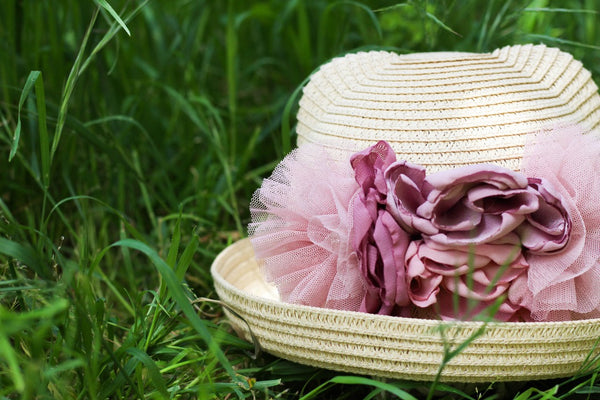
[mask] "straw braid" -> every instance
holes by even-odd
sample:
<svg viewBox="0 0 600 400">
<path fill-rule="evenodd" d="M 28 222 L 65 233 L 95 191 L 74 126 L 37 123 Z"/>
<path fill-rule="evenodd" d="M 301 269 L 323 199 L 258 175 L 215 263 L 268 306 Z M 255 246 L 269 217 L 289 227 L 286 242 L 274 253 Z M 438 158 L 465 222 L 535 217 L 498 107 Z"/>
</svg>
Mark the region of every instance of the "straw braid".
<svg viewBox="0 0 600 400">
<path fill-rule="evenodd" d="M 212 271 L 218 296 L 245 319 L 263 349 L 277 356 L 314 366 L 354 373 L 413 380 L 434 380 L 443 357 L 444 341 L 439 331 L 440 321 L 402 318 L 316 308 L 283 303 L 277 300 L 275 291 L 263 280 L 249 240 L 241 240 L 228 248 L 213 262 Z M 484 334 L 475 340 L 448 364 L 442 375 L 442 381 L 464 381 L 473 382 L 529 380 L 568 376 L 578 371 L 590 353 L 598 354 L 595 344 L 600 336 L 600 320 L 581 320 L 569 322 L 539 323 L 491 323 L 485 327 Z M 444 331 L 447 343 L 457 346 L 482 327 L 480 322 L 446 323 Z M 248 327 L 234 315 L 227 313 L 236 327 L 249 341 Z"/>
</svg>

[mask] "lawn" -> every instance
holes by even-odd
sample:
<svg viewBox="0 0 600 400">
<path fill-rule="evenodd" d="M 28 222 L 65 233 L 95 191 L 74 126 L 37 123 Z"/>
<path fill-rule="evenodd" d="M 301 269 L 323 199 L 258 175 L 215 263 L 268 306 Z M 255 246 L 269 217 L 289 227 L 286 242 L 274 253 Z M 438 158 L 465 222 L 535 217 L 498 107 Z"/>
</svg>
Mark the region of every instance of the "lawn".
<svg viewBox="0 0 600 400">
<path fill-rule="evenodd" d="M 600 81 L 600 3 L 594 0 L 541 1 L 457 0 L 393 2 L 389 1 L 255 0 L 251 1 L 185 0 L 158 1 L 126 0 L 2 0 L 0 8 L 0 398 L 46 399 L 103 398 L 333 398 L 419 398 L 516 399 L 593 398 L 600 390 L 595 378 L 600 368 L 575 378 L 541 382 L 446 385 L 355 377 L 296 364 L 265 354 L 255 355 L 253 346 L 235 336 L 217 300 L 208 268 L 219 251 L 246 234 L 252 192 L 295 143 L 294 125 L 300 89 L 312 72 L 333 57 L 362 50 L 381 49 L 405 53 L 424 51 L 456 51 L 487 52 L 509 44 L 542 43 L 570 52 Z"/>
</svg>

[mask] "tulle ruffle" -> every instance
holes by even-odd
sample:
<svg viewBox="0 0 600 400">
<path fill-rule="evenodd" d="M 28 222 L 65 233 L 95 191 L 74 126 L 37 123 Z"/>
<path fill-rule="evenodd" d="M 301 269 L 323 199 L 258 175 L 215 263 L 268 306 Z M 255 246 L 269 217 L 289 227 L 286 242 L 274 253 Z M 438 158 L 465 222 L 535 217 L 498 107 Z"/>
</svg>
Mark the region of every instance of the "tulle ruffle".
<svg viewBox="0 0 600 400">
<path fill-rule="evenodd" d="M 526 147 L 520 171 L 530 177 L 543 178 L 562 196 L 564 204 L 572 222 L 570 237 L 565 247 L 561 250 L 547 254 L 528 254 L 527 259 L 529 266 L 528 274 L 522 277 L 514 284 L 509 293 L 512 300 L 529 309 L 534 320 L 566 320 L 595 317 L 600 317 L 600 139 L 591 135 L 582 135 L 576 127 L 568 127 L 532 135 Z"/>
<path fill-rule="evenodd" d="M 293 151 L 277 166 L 270 178 L 264 180 L 261 188 L 255 192 L 251 202 L 252 222 L 249 226 L 249 232 L 256 256 L 261 261 L 266 279 L 275 284 L 283 301 L 319 307 L 358 311 L 366 292 L 365 286 L 360 275 L 359 262 L 351 247 L 350 234 L 352 227 L 352 216 L 349 207 L 358 187 L 349 164 L 337 163 L 329 159 L 326 152 L 318 146 L 307 145 Z"/>
</svg>

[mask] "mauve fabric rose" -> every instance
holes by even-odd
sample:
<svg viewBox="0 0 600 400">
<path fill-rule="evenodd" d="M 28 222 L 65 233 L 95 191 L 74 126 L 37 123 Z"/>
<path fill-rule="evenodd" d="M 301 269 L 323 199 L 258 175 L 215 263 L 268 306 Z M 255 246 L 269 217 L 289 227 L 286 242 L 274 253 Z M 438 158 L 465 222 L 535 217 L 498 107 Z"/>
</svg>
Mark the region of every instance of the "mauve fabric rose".
<svg viewBox="0 0 600 400">
<path fill-rule="evenodd" d="M 432 225 L 430 221 L 418 215 L 417 210 L 426 200 L 428 195 L 432 188 L 426 179 L 426 172 L 425 168 L 417 164 L 413 164 L 406 161 L 397 161 L 388 167 L 385 173 L 385 177 L 388 188 L 390 194 L 387 198 L 387 207 L 389 211 L 403 228 L 408 232 L 412 234 L 434 234 L 439 231 Z"/>
<path fill-rule="evenodd" d="M 421 248 L 422 240 L 412 241 L 408 247 L 406 254 L 406 275 L 409 298 L 414 305 L 421 308 L 426 308 L 436 303 L 438 294 L 440 290 L 439 286 L 444 276 L 431 272 L 426 266 L 427 259 L 422 257 L 418 252 Z"/>
<path fill-rule="evenodd" d="M 359 184 L 361 197 L 369 206 L 369 210 L 374 213 L 375 206 L 385 204 L 387 195 L 387 186 L 384 175 L 384 171 L 393 163 L 396 161 L 395 153 L 388 143 L 384 141 L 379 141 L 378 143 L 360 152 L 353 154 L 350 159 L 350 163 L 355 173 L 355 180 Z"/>
<path fill-rule="evenodd" d="M 568 242 L 571 232 L 572 222 L 568 212 L 567 212 L 563 198 L 558 191 L 554 189 L 550 182 L 545 179 L 535 178 L 528 178 L 529 186 L 535 190 L 539 198 L 539 209 L 532 213 L 525 216 L 525 220 L 516 230 L 521 239 L 523 246 L 532 254 L 539 254 L 555 252 L 564 248 Z"/>
<path fill-rule="evenodd" d="M 360 311 L 388 315 L 406 315 L 409 302 L 406 286 L 404 262 L 406 249 L 410 240 L 409 236 L 386 210 L 387 187 L 384 175 L 385 169 L 395 161 L 395 154 L 387 142 L 382 141 L 369 148 L 352 156 L 351 163 L 359 188 L 352 202 L 353 227 L 351 233 L 351 243 L 359 259 L 360 270 L 366 284 L 366 294 L 360 307 Z"/>
<path fill-rule="evenodd" d="M 408 173 L 397 173 L 406 169 L 406 165 L 395 163 L 386 172 L 387 183 L 394 198 L 388 200 L 390 210 L 399 223 L 407 223 L 426 238 L 449 247 L 461 247 L 471 244 L 483 244 L 492 242 L 509 234 L 524 221 L 526 216 L 539 208 L 539 198 L 537 192 L 529 186 L 527 178 L 522 174 L 491 164 L 472 165 L 435 173 L 420 179 L 422 175 L 412 174 L 417 176 L 413 190 L 406 190 Z M 420 198 L 418 193 L 416 188 L 420 188 Z"/>
<path fill-rule="evenodd" d="M 373 221 L 371 226 L 356 250 L 358 255 L 361 272 L 366 284 L 366 294 L 358 311 L 376 314 L 408 316 L 409 309 L 405 307 L 409 305 L 408 292 L 406 285 L 404 261 L 407 247 L 410 239 L 407 233 L 399 226 L 391 215 L 386 210 L 379 210 L 377 219 Z"/>
<path fill-rule="evenodd" d="M 429 307 L 437 311 L 443 319 L 470 319 L 495 303 L 500 296 L 505 296 L 512 282 L 526 272 L 528 265 L 519 247 L 514 245 L 511 240 L 505 242 L 501 240 L 495 243 L 466 246 L 460 249 L 448 247 L 432 241 L 418 240 L 410 244 L 406 258 L 407 272 L 406 276 L 410 300 L 417 306 L 423 308 Z M 503 321 L 527 319 L 527 313 L 505 297 L 493 318 Z"/>
</svg>

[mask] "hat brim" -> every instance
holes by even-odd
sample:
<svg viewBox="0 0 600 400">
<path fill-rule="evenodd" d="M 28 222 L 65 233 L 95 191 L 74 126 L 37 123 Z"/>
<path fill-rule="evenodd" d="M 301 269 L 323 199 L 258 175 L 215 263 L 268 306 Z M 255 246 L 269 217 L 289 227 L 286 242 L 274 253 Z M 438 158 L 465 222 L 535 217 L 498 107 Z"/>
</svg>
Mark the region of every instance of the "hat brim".
<svg viewBox="0 0 600 400">
<path fill-rule="evenodd" d="M 447 322 L 432 320 L 386 316 L 318 308 L 286 303 L 279 300 L 274 289 L 264 281 L 249 239 L 244 239 L 233 244 L 218 255 L 211 268 L 217 294 L 226 305 L 225 312 L 238 332 L 248 341 L 257 340 L 262 349 L 276 356 L 307 365 L 351 373 L 408 380 L 433 381 L 438 374 L 443 360 L 463 343 L 476 337 L 444 366 L 440 377 L 442 382 L 482 382 L 535 380 L 571 376 L 595 365 L 600 334 L 600 319 L 593 319 L 563 322 L 490 322 Z"/>
</svg>

